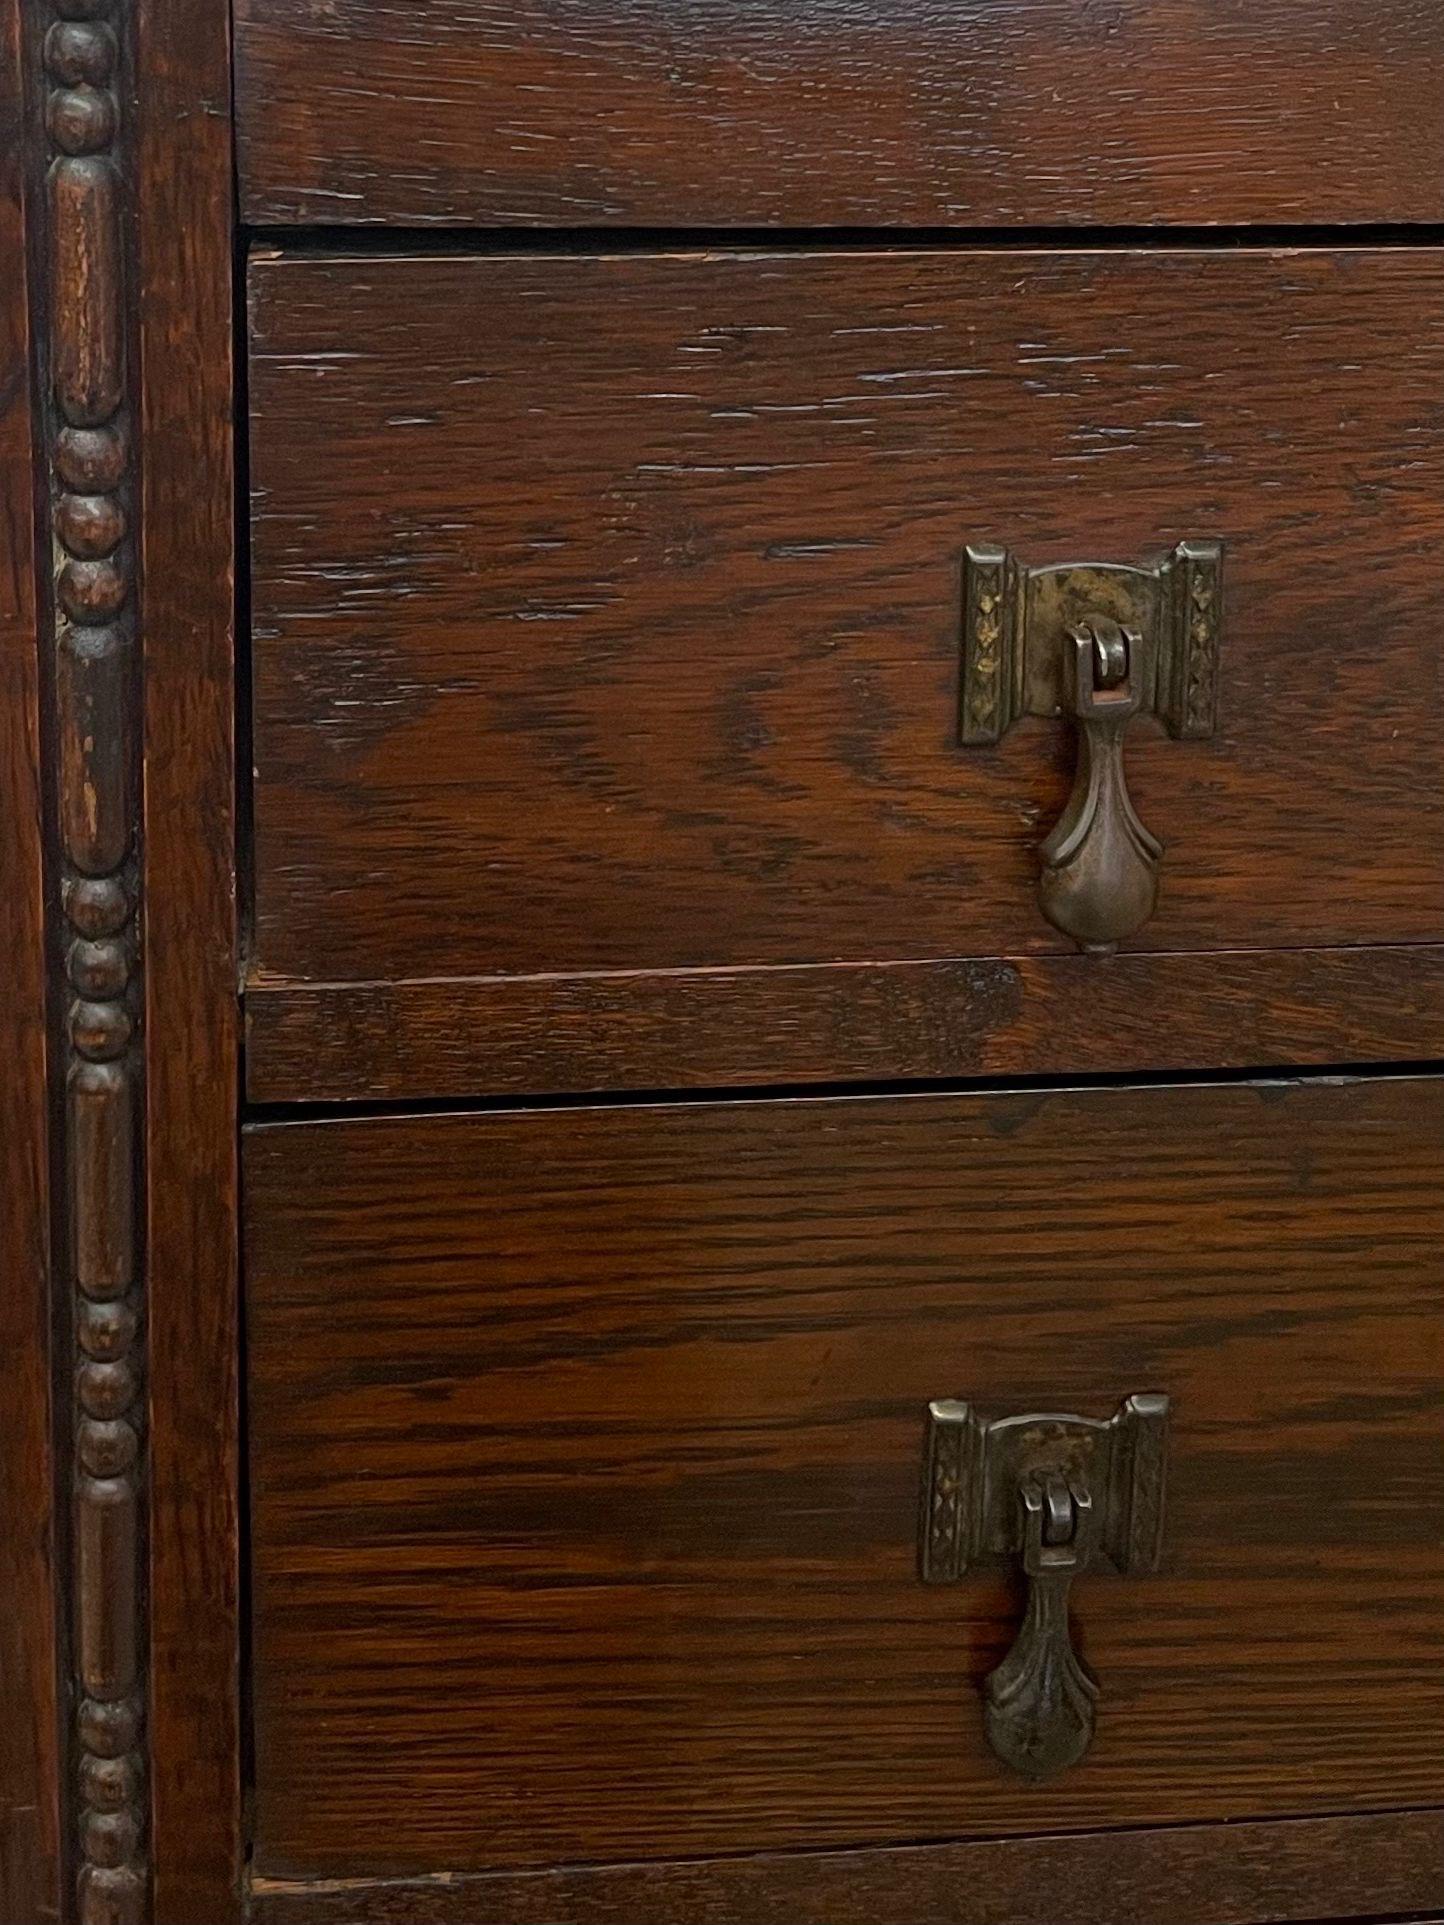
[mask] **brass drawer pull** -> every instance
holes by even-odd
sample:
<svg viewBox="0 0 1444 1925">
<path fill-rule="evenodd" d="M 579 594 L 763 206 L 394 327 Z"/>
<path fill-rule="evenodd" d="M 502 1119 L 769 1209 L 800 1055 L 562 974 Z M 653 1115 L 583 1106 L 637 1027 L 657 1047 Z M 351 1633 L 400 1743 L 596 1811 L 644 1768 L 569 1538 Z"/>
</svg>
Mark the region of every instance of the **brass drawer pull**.
<svg viewBox="0 0 1444 1925">
<path fill-rule="evenodd" d="M 1072 719 L 1078 730 L 1077 773 L 1066 811 L 1041 848 L 1040 907 L 1049 921 L 1086 951 L 1108 953 L 1147 921 L 1156 907 L 1162 846 L 1140 822 L 1127 791 L 1122 755 L 1126 726 L 1139 712 L 1155 714 L 1175 738 L 1200 739 L 1215 732 L 1223 547 L 1215 541 L 1189 541 L 1151 569 L 1103 563 L 1023 569 L 1005 549 L 977 546 L 967 549 L 964 591 L 961 740 L 965 747 L 993 744 L 1024 714 Z"/>
<path fill-rule="evenodd" d="M 1027 1586 L 1026 1610 L 1013 1647 L 985 1683 L 984 1725 L 990 1746 L 1003 1761 L 1029 1778 L 1046 1778 L 1080 1761 L 1092 1743 L 1099 1686 L 1073 1645 L 1069 1611 L 1071 1584 L 1086 1569 L 1140 1574 L 1158 1569 L 1164 1513 L 1168 1398 L 1146 1393 L 1128 1398 L 1105 1423 L 1070 1415 L 1029 1415 L 987 1421 L 967 1403 L 941 1399 L 929 1405 L 920 1554 L 921 1576 L 929 1583 L 954 1583 L 979 1560 L 1020 1557 Z"/>
</svg>

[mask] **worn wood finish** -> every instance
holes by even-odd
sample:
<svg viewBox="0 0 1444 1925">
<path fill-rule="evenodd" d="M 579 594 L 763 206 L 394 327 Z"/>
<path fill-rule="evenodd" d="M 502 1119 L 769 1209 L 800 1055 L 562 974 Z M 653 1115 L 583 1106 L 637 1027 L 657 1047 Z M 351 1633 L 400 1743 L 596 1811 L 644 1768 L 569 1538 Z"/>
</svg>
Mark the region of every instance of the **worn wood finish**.
<svg viewBox="0 0 1444 1925">
<path fill-rule="evenodd" d="M 350 1877 L 840 1845 L 1352 1810 L 1444 1800 L 1439 1595 L 1444 1569 L 1439 1453 L 1444 1294 L 1440 1199 L 1444 1084 L 1400 1081 L 569 1110 L 257 1128 L 246 1141 L 257 1740 L 256 1870 L 267 1876 Z M 996 1764 L 981 1740 L 975 1687 L 1012 1639 L 1015 1604 L 1000 1574 L 937 1590 L 913 1574 L 923 1409 L 929 1397 L 966 1395 L 992 1414 L 1051 1407 L 1104 1416 L 1135 1389 L 1175 1398 L 1165 1576 L 1083 1582 L 1077 1602 L 1085 1652 L 1105 1687 L 1090 1759 L 1040 1794 Z"/>
<path fill-rule="evenodd" d="M 1029 1839 L 861 1852 L 783 1854 L 699 1863 L 645 1865 L 384 1884 L 355 1880 L 312 1886 L 257 1879 L 251 1915 L 256 1925 L 678 1925 L 902 1925 L 1060 1925 L 1120 1925 L 1240 1925 L 1368 1914 L 1374 1918 L 1430 1905 L 1444 1887 L 1444 1820 L 1433 1812 Z"/>
<path fill-rule="evenodd" d="M 211 0 L 136 0 L 142 112 L 135 165 L 142 449 L 141 597 L 145 695 L 143 726 L 146 849 L 147 1213 L 150 1371 L 153 1925 L 225 1925 L 238 1917 L 242 1849 L 240 1791 L 236 1157 L 237 1037 L 233 711 L 231 195 L 227 13 Z"/>
<path fill-rule="evenodd" d="M 254 985 L 1052 954 L 1070 948 L 1037 911 L 1037 843 L 1064 806 L 1072 769 L 1065 724 L 1024 723 L 994 750 L 957 746 L 960 562 L 965 540 L 992 534 L 1028 559 L 1136 559 L 1188 532 L 1229 543 L 1218 736 L 1178 743 L 1141 717 L 1128 754 L 1138 811 L 1167 845 L 1161 906 L 1132 947 L 1160 953 L 1438 941 L 1444 926 L 1436 717 L 1441 699 L 1434 558 L 1444 541 L 1444 254 L 1435 250 L 1025 254 L 1007 251 L 674 257 L 257 259 L 251 268 L 256 792 Z"/>
<path fill-rule="evenodd" d="M 39 0 L 3 16 L 17 63 L 0 63 L 0 115 L 26 134 L 4 148 L 5 188 L 25 169 L 32 232 L 20 233 L 16 194 L 5 196 L 0 249 L 18 272 L 3 286 L 4 734 L 4 892 L 15 943 L 5 980 L 5 1260 L 1 1507 L 6 1719 L 0 1750 L 0 1891 L 6 1923 L 63 1917 L 83 1925 L 221 1925 L 240 1916 L 240 1836 L 236 1496 L 236 961 L 234 931 L 230 212 L 228 23 L 207 0 Z M 70 1461 L 58 1475 L 51 1452 L 52 1397 Z M 53 963 L 47 1100 L 44 970 Z M 46 1200 L 46 1121 L 60 1197 Z M 42 819 L 54 826 L 42 881 L 38 869 Z M 57 1631 L 52 1587 L 61 1590 L 68 1624 Z M 35 758 L 49 753 L 47 808 Z M 31 467 L 29 397 L 38 398 Z M 57 1692 L 56 1645 L 69 1671 Z"/>
<path fill-rule="evenodd" d="M 498 1110 L 253 1130 L 258 1875 L 243 1882 L 240 1540 L 229 21 L 215 0 L 7 0 L 0 32 L 0 311 L 0 865 L 12 954 L 1 982 L 0 1919 L 7 1925 L 399 1924 L 1056 1925 L 1230 1924 L 1444 1904 L 1441 1082 Z M 434 1 L 403 16 L 370 0 L 240 0 L 245 197 L 260 220 L 439 224 L 441 257 L 262 256 L 254 266 L 258 798 L 252 1090 L 271 1104 L 681 1087 L 1444 1057 L 1437 557 L 1444 552 L 1444 250 L 1127 250 L 1153 223 L 1364 223 L 1374 244 L 1435 218 L 1444 160 L 1444 26 L 1424 0 L 1037 0 L 926 7 Z M 1027 565 L 1081 553 L 1141 561 L 1192 534 L 1229 544 L 1220 736 L 1184 747 L 1143 731 L 1128 760 L 1140 810 L 1170 841 L 1162 909 L 1128 957 L 1082 964 L 1035 917 L 1036 844 L 1068 789 L 1066 732 L 1034 724 L 982 756 L 957 748 L 959 557 L 968 538 L 1005 540 Z M 1100 1411 L 1156 1385 L 1179 1411 L 1167 1571 L 1156 1582 L 1084 1581 L 1078 1623 L 1105 1692 L 1097 1751 L 1043 1795 L 1004 1774 L 979 1739 L 976 1687 L 1013 1634 L 1017 1603 L 1001 1573 L 931 1592 L 912 1573 L 922 1404 L 936 1393 Z M 1103 250 L 809 251 L 801 225 L 932 234 L 1122 223 Z M 463 250 L 474 225 L 632 229 L 612 257 Z M 794 236 L 755 255 L 655 252 L 679 225 Z"/>
<path fill-rule="evenodd" d="M 257 1102 L 378 1100 L 711 1087 L 761 1087 L 765 1084 L 1316 1065 L 1444 1059 L 1444 945 L 1099 958 L 1078 956 L 788 968 L 253 987 L 246 1000 L 249 1095 Z"/>
<path fill-rule="evenodd" d="M 134 131 L 122 107 L 125 68 L 133 56 L 133 12 L 108 0 L 53 0 L 40 10 L 42 100 L 46 137 L 47 497 L 53 528 L 52 628 L 56 807 L 60 1037 L 57 1058 L 67 1230 L 62 1268 L 75 1353 L 66 1421 L 72 1444 L 70 1547 L 72 1779 L 70 1794 L 78 1843 L 74 1902 L 81 1925 L 143 1925 L 149 1880 L 146 1638 L 141 1584 L 145 1527 L 145 1242 L 137 1201 L 142 1183 L 144 1058 L 136 1020 L 142 989 L 136 913 L 142 878 L 135 517 L 137 469 L 133 284 L 126 257 L 127 204 L 134 187 Z"/>
<path fill-rule="evenodd" d="M 1437 221 L 1444 168 L 1444 30 L 1432 0 L 1054 0 L 972 0 L 964 7 L 881 0 L 839 7 L 819 0 L 677 0 L 644 8 L 614 0 L 558 5 L 552 0 L 438 0 L 400 15 L 391 0 L 241 0 L 237 8 L 242 194 L 250 221 L 564 225 L 831 226 Z"/>
<path fill-rule="evenodd" d="M 26 232 L 26 164 L 34 158 L 22 140 L 0 141 L 0 339 L 0 882 L 7 951 L 0 977 L 0 1141 L 5 1159 L 0 1201 L 0 1609 L 0 1919 L 17 1922 L 58 1918 L 62 1901 L 62 1779 L 57 1642 L 56 1467 L 53 1428 L 46 959 L 42 825 L 39 551 L 42 538 L 35 459 L 45 431 L 36 418 L 29 308 L 30 235 Z M 0 126 L 23 125 L 25 63 L 19 8 L 0 7 Z"/>
<path fill-rule="evenodd" d="M 63 1378 L 72 1451 L 70 1710 L 75 1851 L 73 1915 L 80 1925 L 218 1925 L 238 1915 L 240 1867 L 235 1405 L 235 973 L 231 788 L 230 206 L 227 23 L 203 0 L 47 0 L 34 19 L 36 126 L 44 128 L 44 326 L 46 504 L 53 527 L 52 702 L 56 843 L 51 884 L 60 1037 L 55 1067 L 66 1210 L 60 1317 L 74 1330 L 75 1369 Z"/>
</svg>

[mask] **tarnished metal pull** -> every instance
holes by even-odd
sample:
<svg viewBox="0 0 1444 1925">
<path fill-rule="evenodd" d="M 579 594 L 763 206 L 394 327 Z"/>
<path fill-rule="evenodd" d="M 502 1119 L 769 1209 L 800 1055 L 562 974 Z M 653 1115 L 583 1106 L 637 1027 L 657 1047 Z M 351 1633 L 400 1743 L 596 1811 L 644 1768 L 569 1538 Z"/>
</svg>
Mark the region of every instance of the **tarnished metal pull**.
<svg viewBox="0 0 1444 1925">
<path fill-rule="evenodd" d="M 1128 792 L 1123 761 L 1123 735 L 1142 704 L 1133 666 L 1142 648 L 1142 636 L 1108 618 L 1096 617 L 1067 631 L 1070 676 L 1064 706 L 1078 725 L 1078 758 L 1073 790 L 1063 815 L 1041 848 L 1040 905 L 1048 921 L 1090 953 L 1110 953 L 1152 915 L 1158 894 L 1158 865 L 1164 849 L 1138 819 Z"/>
<path fill-rule="evenodd" d="M 1069 1595 L 1074 1577 L 1085 1568 L 1091 1551 L 1092 1498 L 1060 1472 L 1027 1476 L 1018 1492 L 1023 1514 L 1023 1567 L 1029 1584 L 1025 1616 L 1008 1658 L 989 1676 L 985 1688 L 985 1727 L 990 1744 L 999 1757 L 1025 1776 L 1045 1778 L 1081 1760 L 1093 1738 L 1098 1685 L 1074 1649 L 1069 1618 Z"/>
<path fill-rule="evenodd" d="M 929 1405 L 919 1567 L 925 1583 L 954 1583 L 978 1562 L 1020 1558 L 1028 1592 L 1022 1623 L 1009 1653 L 984 1682 L 984 1729 L 995 1755 L 1024 1776 L 1041 1780 L 1081 1761 L 1093 1738 L 1099 1686 L 1074 1646 L 1070 1616 L 1071 1586 L 1083 1572 L 1147 1573 L 1159 1567 L 1164 1511 L 1168 1398 L 1144 1393 L 1127 1398 L 1110 1420 L 1101 1421 L 1057 1413 L 985 1419 L 967 1402 L 940 1400 Z"/>
<path fill-rule="evenodd" d="M 1135 714 L 1153 716 L 1177 740 L 1203 740 L 1216 726 L 1223 601 L 1221 543 L 1190 539 L 1150 566 L 1088 563 L 1026 567 L 1004 548 L 974 544 L 965 551 L 959 739 L 968 749 L 995 745 L 1022 716 L 1066 717 L 1078 730 L 1077 775 L 1067 809 L 1043 847 L 1039 899 L 1046 919 L 1088 951 L 1107 953 L 1149 919 L 1157 904 L 1160 845 L 1140 822 L 1128 795 L 1123 766 L 1123 733 Z"/>
</svg>

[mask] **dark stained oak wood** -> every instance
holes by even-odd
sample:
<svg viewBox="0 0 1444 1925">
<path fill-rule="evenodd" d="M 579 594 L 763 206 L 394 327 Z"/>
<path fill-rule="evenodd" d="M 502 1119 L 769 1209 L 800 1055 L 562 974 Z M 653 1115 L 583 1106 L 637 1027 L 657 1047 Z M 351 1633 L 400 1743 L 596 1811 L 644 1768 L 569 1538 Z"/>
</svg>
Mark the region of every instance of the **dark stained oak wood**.
<svg viewBox="0 0 1444 1925">
<path fill-rule="evenodd" d="M 228 1925 L 239 1916 L 242 1849 L 240 1787 L 236 1150 L 238 1053 L 234 790 L 231 205 L 227 12 L 209 0 L 137 0 L 141 103 L 136 201 L 143 490 L 141 525 L 147 1075 L 147 1229 L 149 1269 L 151 1719 L 154 1925 Z"/>
<path fill-rule="evenodd" d="M 62 1891 L 62 1847 L 54 1449 L 52 1414 L 51 1256 L 41 749 L 36 441 L 32 383 L 24 145 L 8 138 L 0 145 L 0 406 L 0 880 L 6 955 L 0 974 L 0 1139 L 4 1160 L 0 1213 L 0 1609 L 0 1919 L 17 1922 L 58 1918 Z M 16 126 L 23 116 L 21 12 L 12 4 L 0 8 L 0 126 Z"/>
<path fill-rule="evenodd" d="M 144 994 L 139 914 L 146 862 L 139 771 L 140 727 L 136 309 L 128 244 L 135 187 L 132 69 L 134 16 L 101 0 L 79 10 L 51 1 L 37 7 L 26 39 L 39 55 L 31 80 L 44 144 L 32 162 L 43 175 L 44 278 L 38 290 L 45 502 L 52 533 L 39 636 L 51 696 L 44 736 L 53 753 L 54 838 L 45 893 L 55 912 L 48 945 L 56 966 L 52 1063 L 57 1187 L 63 1200 L 49 1309 L 60 1338 L 56 1391 L 68 1459 L 56 1485 L 68 1513 L 66 1592 L 66 1819 L 73 1853 L 72 1904 L 77 1925 L 144 1925 L 150 1914 L 149 1686 L 143 1568 L 149 1498 L 146 1443 L 146 1241 L 143 1220 L 145 1046 L 136 1019 Z"/>
<path fill-rule="evenodd" d="M 729 1860 L 379 1883 L 358 1880 L 311 1886 L 261 1879 L 255 1882 L 251 1916 L 257 1925 L 679 1925 L 982 1925 L 1239 1925 L 1387 1913 L 1432 1904 L 1444 1888 L 1444 1819 L 1434 1812 L 1026 1839 L 862 1852 L 773 1855 Z"/>
<path fill-rule="evenodd" d="M 368 1100 L 724 1087 L 857 1081 L 1313 1065 L 1444 1059 L 1444 945 L 1390 948 L 1258 951 L 1188 955 L 1061 956 L 743 970 L 706 970 L 252 988 L 246 1000 L 248 1094 L 257 1102 Z"/>
<path fill-rule="evenodd" d="M 384 0 L 238 0 L 237 25 L 241 191 L 249 221 L 559 225 L 818 226 L 1438 221 L 1444 162 L 1444 29 L 1434 0 L 985 0 L 941 7 L 918 0 L 656 0 L 431 0 L 422 8 Z"/>
<path fill-rule="evenodd" d="M 1406 1078 L 990 1096 L 595 1108 L 258 1127 L 245 1140 L 257 1751 L 256 1870 L 265 1877 L 393 1875 L 1377 1809 L 1444 1800 L 1441 1670 L 1444 1083 Z M 981 1739 L 976 1687 L 1011 1639 L 1017 1606 L 1001 1573 L 938 1589 L 914 1577 L 922 1417 L 929 1397 L 966 1395 L 991 1414 L 1062 1407 L 1102 1416 L 1137 1389 L 1176 1400 L 1164 1576 L 1083 1580 L 1076 1602 L 1083 1649 L 1104 1684 L 1098 1736 L 1089 1760 L 1039 1793 L 995 1763 Z"/>
<path fill-rule="evenodd" d="M 228 21 L 208 0 L 35 0 L 20 10 L 19 67 L 0 62 L 0 120 L 23 135 L 0 153 L 7 190 L 24 169 L 31 234 L 20 235 L 9 193 L 0 212 L 0 280 L 3 653 L 0 830 L 7 936 L 0 1136 L 6 1157 L 0 1411 L 0 1653 L 5 1702 L 0 1754 L 0 1912 L 7 1925 L 229 1925 L 241 1908 L 236 1180 L 238 1014 L 235 910 L 231 218 Z M 28 331 L 11 305 L 30 300 Z"/>
<path fill-rule="evenodd" d="M 241 201 L 257 222 L 387 223 L 405 251 L 258 250 L 248 286 L 255 403 L 256 823 L 236 820 L 231 24 L 218 0 L 5 0 L 1 27 L 0 276 L 0 900 L 0 1925 L 682 1925 L 1232 1925 L 1444 1907 L 1443 1082 L 1416 1079 L 421 1114 L 252 1128 L 248 1157 L 254 1458 L 240 1454 L 238 862 L 256 852 L 248 980 L 251 1094 L 270 1104 L 970 1077 L 1444 1058 L 1438 557 L 1444 553 L 1444 252 L 1426 244 L 1444 176 L 1444 23 L 1426 0 L 795 0 L 239 1 Z M 1188 748 L 1141 730 L 1129 780 L 1169 845 L 1162 912 L 1128 956 L 1085 964 L 1035 914 L 1035 847 L 1069 787 L 1064 732 L 1033 724 L 983 756 L 956 748 L 959 557 L 968 538 L 1006 540 L 1027 564 L 1083 553 L 1140 561 L 1192 533 L 1229 544 L 1222 733 Z M 1018 1600 L 1002 1573 L 929 1592 L 912 1575 L 922 1404 L 938 1392 L 1100 1411 L 1153 1386 L 1178 1403 L 1168 1566 L 1156 1582 L 1084 1581 L 1077 1624 L 1105 1693 L 1097 1752 L 1043 1793 L 1004 1774 L 979 1738 L 977 1684 L 1013 1634 Z M 1141 249 L 1144 230 L 1258 222 L 1366 247 Z M 255 1496 L 254 1731 L 241 1673 L 243 1480 Z M 547 259 L 469 246 L 484 228 L 565 228 Z M 802 226 L 926 238 L 905 252 L 810 246 Z M 1113 244 L 1071 251 L 1043 239 L 1109 223 Z"/>
<path fill-rule="evenodd" d="M 996 537 L 1026 560 L 1140 559 L 1188 533 L 1228 542 L 1219 735 L 1181 744 L 1140 720 L 1127 759 L 1137 809 L 1166 845 L 1161 906 L 1130 947 L 1154 953 L 1435 942 L 1444 934 L 1444 787 L 1437 778 L 1441 678 L 1435 557 L 1444 543 L 1444 251 L 922 252 L 523 258 L 256 258 L 251 267 L 256 768 L 253 986 L 1068 953 L 1035 904 L 1038 842 L 1064 806 L 1073 757 L 1065 724 L 1021 724 L 995 750 L 957 747 L 960 557 L 968 539 Z"/>
</svg>

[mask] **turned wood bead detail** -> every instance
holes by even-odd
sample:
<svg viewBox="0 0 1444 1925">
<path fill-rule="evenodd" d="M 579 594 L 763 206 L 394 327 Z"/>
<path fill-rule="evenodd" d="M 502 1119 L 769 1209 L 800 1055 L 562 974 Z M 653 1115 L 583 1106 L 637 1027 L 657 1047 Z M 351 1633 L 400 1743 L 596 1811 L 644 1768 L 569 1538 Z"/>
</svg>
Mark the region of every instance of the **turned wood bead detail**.
<svg viewBox="0 0 1444 1925">
<path fill-rule="evenodd" d="M 67 486 L 78 489 L 118 489 L 124 479 L 127 451 L 124 439 L 114 427 L 102 428 L 66 427 L 56 436 L 54 462 L 57 474 Z"/>
<path fill-rule="evenodd" d="M 74 557 L 93 560 L 109 556 L 118 545 L 124 533 L 124 515 L 119 501 L 112 495 L 65 494 L 61 496 L 56 509 L 56 532 L 62 543 Z"/>
<path fill-rule="evenodd" d="M 78 558 L 65 563 L 58 576 L 59 597 L 65 613 L 74 621 L 103 619 L 118 613 L 126 600 L 128 585 L 123 572 L 111 562 Z"/>
<path fill-rule="evenodd" d="M 44 123 L 49 141 L 51 518 L 55 537 L 55 728 L 65 976 L 66 1148 L 73 1325 L 75 1812 L 77 1913 L 82 1925 L 140 1925 L 147 1908 L 142 1565 L 143 1288 L 138 1220 L 141 1064 L 136 919 L 140 852 L 135 744 L 138 704 L 131 504 L 135 495 L 126 385 L 129 354 L 123 208 L 125 179 L 119 71 L 128 0 L 54 0 L 43 45 Z"/>
<path fill-rule="evenodd" d="M 45 54 L 47 69 L 52 80 L 69 85 L 89 84 L 102 87 L 110 82 L 115 69 L 117 50 L 114 32 L 101 18 L 92 17 L 88 19 L 60 18 L 52 25 L 46 37 Z M 65 10 L 73 14 L 76 10 L 71 6 Z"/>
<path fill-rule="evenodd" d="M 88 1474 L 102 1478 L 119 1476 L 133 1467 L 137 1459 L 138 1440 L 132 1427 L 123 1422 L 86 1419 L 77 1426 L 77 1461 Z"/>
<path fill-rule="evenodd" d="M 52 94 L 47 105 L 47 130 L 54 146 L 64 153 L 77 156 L 102 150 L 114 139 L 117 123 L 115 103 L 109 94 L 89 85 L 61 89 Z"/>
<path fill-rule="evenodd" d="M 118 932 L 124 928 L 131 912 L 130 899 L 123 881 L 114 877 L 70 876 L 63 883 L 63 906 L 68 922 L 85 937 L 96 938 Z"/>
</svg>

